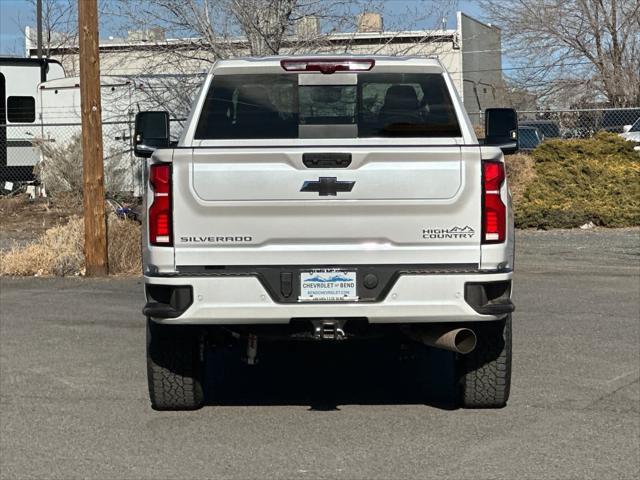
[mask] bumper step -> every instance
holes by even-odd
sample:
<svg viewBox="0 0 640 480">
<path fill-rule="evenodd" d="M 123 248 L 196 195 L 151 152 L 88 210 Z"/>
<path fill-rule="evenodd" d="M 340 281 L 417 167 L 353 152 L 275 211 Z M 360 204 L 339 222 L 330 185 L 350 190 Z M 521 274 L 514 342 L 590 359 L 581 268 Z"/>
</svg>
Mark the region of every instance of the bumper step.
<svg viewBox="0 0 640 480">
<path fill-rule="evenodd" d="M 478 313 L 488 315 L 503 315 L 511 313 L 515 311 L 515 306 L 510 299 L 501 299 L 501 300 L 481 306 L 475 307 L 475 309 Z"/>
</svg>

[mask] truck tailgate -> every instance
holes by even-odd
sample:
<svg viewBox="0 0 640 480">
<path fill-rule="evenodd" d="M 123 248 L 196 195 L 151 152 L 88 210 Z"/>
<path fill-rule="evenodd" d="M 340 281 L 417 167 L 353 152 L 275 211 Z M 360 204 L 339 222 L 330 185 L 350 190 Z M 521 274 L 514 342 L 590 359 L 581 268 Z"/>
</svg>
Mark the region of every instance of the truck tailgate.
<svg viewBox="0 0 640 480">
<path fill-rule="evenodd" d="M 438 264 L 447 263 L 478 264 L 480 259 L 480 164 L 479 147 L 441 146 L 396 146 L 328 148 L 281 147 L 277 149 L 239 148 L 211 148 L 179 149 L 175 151 L 173 172 L 175 260 L 177 266 L 269 265 Z M 342 168 L 308 168 L 303 161 L 304 155 L 317 153 L 350 156 L 350 164 Z"/>
</svg>

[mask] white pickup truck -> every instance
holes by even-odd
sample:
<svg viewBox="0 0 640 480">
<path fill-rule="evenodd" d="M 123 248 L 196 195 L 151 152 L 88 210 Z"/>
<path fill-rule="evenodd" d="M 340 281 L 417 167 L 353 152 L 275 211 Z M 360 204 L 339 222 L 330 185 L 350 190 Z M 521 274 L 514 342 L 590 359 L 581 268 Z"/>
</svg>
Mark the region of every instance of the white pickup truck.
<svg viewBox="0 0 640 480">
<path fill-rule="evenodd" d="M 511 292 L 514 246 L 512 212 L 503 155 L 517 150 L 517 119 L 512 109 L 491 109 L 486 112 L 486 139 L 480 144 L 448 74 L 437 60 L 412 57 L 302 57 L 241 58 L 216 62 L 207 77 L 177 145 L 170 142 L 168 115 L 164 112 L 140 112 L 136 119 L 135 151 L 147 161 L 146 221 L 142 239 L 146 301 L 148 380 L 153 409 L 194 409 L 203 405 L 204 350 L 240 341 L 247 363 L 255 363 L 259 342 L 276 338 L 294 341 L 344 341 L 363 336 L 396 336 L 410 343 L 456 351 L 456 376 L 461 407 L 503 407 L 508 400 L 511 371 Z"/>
</svg>

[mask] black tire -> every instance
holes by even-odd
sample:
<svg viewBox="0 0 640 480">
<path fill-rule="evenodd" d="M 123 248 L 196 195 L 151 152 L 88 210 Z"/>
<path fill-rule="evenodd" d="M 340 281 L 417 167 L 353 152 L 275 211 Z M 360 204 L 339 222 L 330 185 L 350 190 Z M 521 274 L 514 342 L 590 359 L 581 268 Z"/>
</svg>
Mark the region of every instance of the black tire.
<svg viewBox="0 0 640 480">
<path fill-rule="evenodd" d="M 466 355 L 459 355 L 457 361 L 457 369 L 459 392 L 459 400 L 462 407 L 467 408 L 501 408 L 505 406 L 508 400 L 510 391 L 512 355 L 512 328 L 511 314 L 503 320 L 474 324 L 472 327 L 477 335 L 477 344 L 475 350 Z"/>
<path fill-rule="evenodd" d="M 162 325 L 147 319 L 147 370 L 149 394 L 152 408 L 156 410 L 191 410 L 200 408 L 204 403 L 203 382 L 204 363 L 201 350 L 202 338 L 196 329 L 186 326 Z"/>
</svg>

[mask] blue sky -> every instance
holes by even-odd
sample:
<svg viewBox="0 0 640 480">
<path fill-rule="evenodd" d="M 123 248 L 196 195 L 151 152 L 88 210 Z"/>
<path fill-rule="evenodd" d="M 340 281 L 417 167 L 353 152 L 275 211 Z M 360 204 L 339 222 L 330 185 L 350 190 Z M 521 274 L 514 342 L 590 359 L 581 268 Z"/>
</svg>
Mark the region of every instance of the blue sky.
<svg viewBox="0 0 640 480">
<path fill-rule="evenodd" d="M 24 36 L 19 24 L 26 24 L 32 6 L 25 0 L 0 0 L 0 54 L 4 55 L 11 54 L 24 55 Z"/>
<path fill-rule="evenodd" d="M 27 0 L 0 0 L 0 55 L 11 55 L 24 56 L 24 26 L 34 24 L 35 8 L 33 4 Z M 458 0 L 458 9 L 476 17 L 481 17 L 481 11 L 473 0 Z M 416 4 L 410 0 L 385 0 L 389 5 L 389 10 L 392 14 L 394 10 L 402 11 L 406 5 Z M 449 21 L 449 27 L 452 28 L 455 21 L 452 15 Z M 102 31 L 101 34 L 108 34 L 109 32 Z"/>
</svg>

